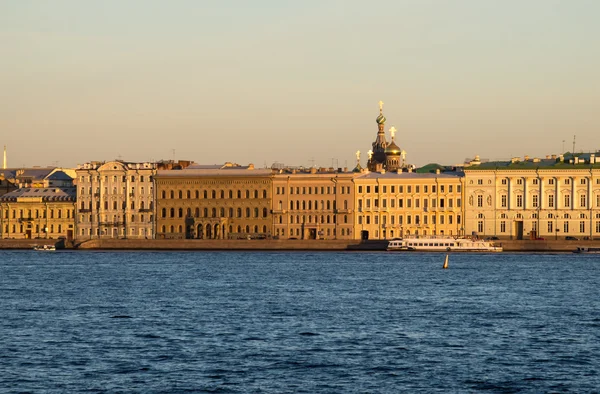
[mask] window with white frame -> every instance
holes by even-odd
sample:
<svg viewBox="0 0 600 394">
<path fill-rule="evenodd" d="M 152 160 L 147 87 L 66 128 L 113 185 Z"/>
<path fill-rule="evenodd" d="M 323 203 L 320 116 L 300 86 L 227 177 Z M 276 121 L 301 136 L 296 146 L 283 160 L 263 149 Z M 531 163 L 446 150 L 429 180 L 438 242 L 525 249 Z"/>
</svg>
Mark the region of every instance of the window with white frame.
<svg viewBox="0 0 600 394">
<path fill-rule="evenodd" d="M 569 194 L 565 194 L 564 197 L 564 206 L 565 208 L 569 208 L 571 204 L 571 199 Z"/>
<path fill-rule="evenodd" d="M 555 195 L 551 194 L 549 195 L 548 196 L 548 207 L 550 208 L 554 208 L 554 196 Z"/>
<path fill-rule="evenodd" d="M 569 231 L 569 222 L 567 221 L 565 221 L 563 226 L 564 230 L 564 233 L 568 233 Z"/>
<path fill-rule="evenodd" d="M 581 233 L 585 233 L 585 221 L 580 221 L 579 232 Z"/>
<path fill-rule="evenodd" d="M 501 207 L 506 208 L 507 206 L 507 195 L 501 195 Z"/>
<path fill-rule="evenodd" d="M 580 195 L 580 206 L 581 208 L 585 208 L 586 206 L 586 196 L 587 195 L 584 194 Z"/>
<path fill-rule="evenodd" d="M 519 195 L 516 196 L 516 204 L 518 208 L 522 208 L 523 206 L 523 196 L 519 194 Z"/>
<path fill-rule="evenodd" d="M 538 195 L 533 195 L 532 198 L 532 206 L 533 208 L 537 208 L 538 206 Z"/>
</svg>

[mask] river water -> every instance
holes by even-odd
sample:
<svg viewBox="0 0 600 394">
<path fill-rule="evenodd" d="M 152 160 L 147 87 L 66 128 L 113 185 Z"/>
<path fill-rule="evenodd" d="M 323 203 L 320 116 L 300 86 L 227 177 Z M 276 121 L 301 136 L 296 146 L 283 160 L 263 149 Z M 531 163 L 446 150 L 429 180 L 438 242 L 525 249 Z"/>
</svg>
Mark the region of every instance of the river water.
<svg viewBox="0 0 600 394">
<path fill-rule="evenodd" d="M 0 251 L 0 389 L 4 392 L 182 392 L 261 393 L 532 392 L 597 392 L 600 386 L 600 256 L 564 254 L 451 254 L 448 270 L 441 269 L 445 255 L 409 253 L 225 252 L 68 252 Z"/>
</svg>

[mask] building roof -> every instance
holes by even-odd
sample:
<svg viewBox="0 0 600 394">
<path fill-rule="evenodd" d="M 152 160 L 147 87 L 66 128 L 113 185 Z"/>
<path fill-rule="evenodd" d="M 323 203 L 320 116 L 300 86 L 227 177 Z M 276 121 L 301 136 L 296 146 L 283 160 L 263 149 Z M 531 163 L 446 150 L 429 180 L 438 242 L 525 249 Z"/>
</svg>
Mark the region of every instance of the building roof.
<svg viewBox="0 0 600 394">
<path fill-rule="evenodd" d="M 22 198 L 40 198 L 45 202 L 75 201 L 77 193 L 75 187 L 63 188 L 47 187 L 49 188 L 21 188 L 8 193 L 0 197 L 0 202 L 16 202 Z"/>
<path fill-rule="evenodd" d="M 0 169 L 0 176 L 3 176 L 5 179 L 28 178 L 41 181 L 54 171 L 54 167 L 49 168 L 14 168 Z"/>
<path fill-rule="evenodd" d="M 66 173 L 64 171 L 60 170 L 55 172 L 51 174 L 46 178 L 47 180 L 58 181 L 71 181 L 74 179 Z"/>
<path fill-rule="evenodd" d="M 458 179 L 464 176 L 464 173 L 461 171 L 450 171 L 446 172 L 441 172 L 440 174 L 432 173 L 403 172 L 399 173 L 393 172 L 384 172 L 386 173 L 372 172 L 364 174 L 357 177 L 357 179 L 395 179 L 399 180 L 420 179 L 427 179 L 444 178 L 449 179 L 454 178 Z"/>
<path fill-rule="evenodd" d="M 249 169 L 248 167 L 208 168 L 196 168 L 191 166 L 181 170 L 161 170 L 157 171 L 156 177 L 221 177 L 232 176 L 241 177 L 245 176 L 249 177 L 270 176 L 274 172 L 270 169 Z"/>
<path fill-rule="evenodd" d="M 600 168 L 600 152 L 594 153 L 584 153 L 576 154 L 566 153 L 563 155 L 543 158 L 545 159 L 529 158 L 523 159 L 517 158 L 507 161 L 491 161 L 466 167 L 464 171 L 505 170 L 550 170 L 554 169 L 558 170 L 581 169 Z"/>
</svg>

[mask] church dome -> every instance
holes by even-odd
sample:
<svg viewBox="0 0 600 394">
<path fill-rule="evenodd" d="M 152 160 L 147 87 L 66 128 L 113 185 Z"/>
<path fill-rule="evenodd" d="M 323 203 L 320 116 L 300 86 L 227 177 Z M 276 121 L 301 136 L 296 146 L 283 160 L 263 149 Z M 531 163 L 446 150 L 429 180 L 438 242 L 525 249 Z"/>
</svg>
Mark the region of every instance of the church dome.
<svg viewBox="0 0 600 394">
<path fill-rule="evenodd" d="M 376 122 L 379 124 L 385 124 L 386 120 L 385 116 L 381 113 L 380 114 L 376 119 Z"/>
<path fill-rule="evenodd" d="M 401 149 L 396 145 L 395 141 L 392 140 L 390 144 L 386 147 L 385 152 L 386 155 L 400 155 L 401 153 Z"/>
</svg>

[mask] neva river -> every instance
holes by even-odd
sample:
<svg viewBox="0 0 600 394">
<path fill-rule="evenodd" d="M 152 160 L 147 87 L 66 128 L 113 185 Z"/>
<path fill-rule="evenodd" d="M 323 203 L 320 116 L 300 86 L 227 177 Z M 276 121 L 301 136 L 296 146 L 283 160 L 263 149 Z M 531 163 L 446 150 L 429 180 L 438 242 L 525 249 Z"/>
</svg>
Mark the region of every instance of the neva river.
<svg viewBox="0 0 600 394">
<path fill-rule="evenodd" d="M 393 253 L 237 252 L 66 252 L 0 251 L 0 391 L 5 392 L 178 392 L 263 393 L 532 392 L 597 392 L 600 386 L 600 256 L 525 254 L 451 254 L 448 270 L 441 270 L 444 254 Z"/>
</svg>

